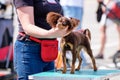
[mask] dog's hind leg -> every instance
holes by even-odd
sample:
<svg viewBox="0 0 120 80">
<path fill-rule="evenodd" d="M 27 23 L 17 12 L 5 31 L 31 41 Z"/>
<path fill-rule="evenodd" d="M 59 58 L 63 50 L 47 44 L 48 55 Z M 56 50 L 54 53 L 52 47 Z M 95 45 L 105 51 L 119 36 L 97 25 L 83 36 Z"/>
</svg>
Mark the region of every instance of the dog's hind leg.
<svg viewBox="0 0 120 80">
<path fill-rule="evenodd" d="M 78 52 L 77 50 L 77 56 L 79 63 L 76 69 L 74 70 L 78 70 L 76 71 L 80 70 L 81 65 L 82 61 L 82 59 L 80 55 L 81 48 Z"/>
<path fill-rule="evenodd" d="M 86 49 L 86 50 L 92 61 L 93 66 L 94 70 L 94 71 L 98 71 L 97 70 L 95 59 L 92 53 L 92 52 L 91 48 L 90 48 Z"/>
</svg>

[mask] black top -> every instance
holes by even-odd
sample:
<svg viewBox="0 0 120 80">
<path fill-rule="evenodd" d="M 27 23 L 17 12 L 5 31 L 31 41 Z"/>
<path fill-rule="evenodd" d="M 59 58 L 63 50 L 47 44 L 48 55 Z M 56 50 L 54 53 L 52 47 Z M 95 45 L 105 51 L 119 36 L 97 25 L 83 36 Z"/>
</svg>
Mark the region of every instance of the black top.
<svg viewBox="0 0 120 80">
<path fill-rule="evenodd" d="M 34 8 L 34 17 L 35 25 L 43 28 L 48 30 L 52 28 L 50 26 L 46 21 L 46 14 L 47 16 L 48 12 L 52 12 L 50 11 L 55 12 L 62 14 L 62 8 L 59 3 L 58 0 L 13 0 L 13 2 L 15 6 L 15 8 L 18 8 L 24 6 L 33 6 Z M 19 32 L 24 32 L 21 26 L 21 24 L 19 21 Z"/>
</svg>

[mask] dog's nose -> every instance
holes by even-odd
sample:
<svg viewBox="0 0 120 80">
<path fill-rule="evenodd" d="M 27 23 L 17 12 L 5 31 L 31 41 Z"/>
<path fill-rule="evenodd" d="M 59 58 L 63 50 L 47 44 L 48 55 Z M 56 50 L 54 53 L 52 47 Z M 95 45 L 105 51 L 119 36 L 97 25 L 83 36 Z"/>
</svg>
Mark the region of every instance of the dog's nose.
<svg viewBox="0 0 120 80">
<path fill-rule="evenodd" d="M 67 23 L 65 22 L 62 23 L 63 26 L 67 26 Z"/>
</svg>

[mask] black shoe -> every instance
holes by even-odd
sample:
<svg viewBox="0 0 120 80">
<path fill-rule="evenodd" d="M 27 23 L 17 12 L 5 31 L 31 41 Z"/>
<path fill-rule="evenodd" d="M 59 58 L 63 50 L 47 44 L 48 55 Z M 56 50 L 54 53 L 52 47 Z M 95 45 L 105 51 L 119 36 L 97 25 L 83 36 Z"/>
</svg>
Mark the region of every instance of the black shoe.
<svg viewBox="0 0 120 80">
<path fill-rule="evenodd" d="M 99 59 L 103 59 L 103 55 L 99 54 L 94 58 Z"/>
</svg>

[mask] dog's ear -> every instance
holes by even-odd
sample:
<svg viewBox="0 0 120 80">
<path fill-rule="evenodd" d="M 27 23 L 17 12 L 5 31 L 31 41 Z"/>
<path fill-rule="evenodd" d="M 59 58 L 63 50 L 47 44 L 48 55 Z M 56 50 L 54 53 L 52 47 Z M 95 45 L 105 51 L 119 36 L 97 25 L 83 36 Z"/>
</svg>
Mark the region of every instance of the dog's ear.
<svg viewBox="0 0 120 80">
<path fill-rule="evenodd" d="M 69 21 L 70 19 L 70 26 L 68 28 L 69 33 L 70 32 L 78 26 L 80 22 L 81 21 L 75 18 L 70 17 Z"/>
<path fill-rule="evenodd" d="M 47 15 L 46 19 L 47 21 L 47 23 L 49 23 L 51 27 L 55 27 L 57 23 L 57 21 L 62 15 L 58 13 L 53 12 L 49 12 Z"/>
<path fill-rule="evenodd" d="M 71 25 L 73 27 L 77 27 L 79 24 L 80 22 L 81 21 L 75 18 L 70 17 Z"/>
</svg>

